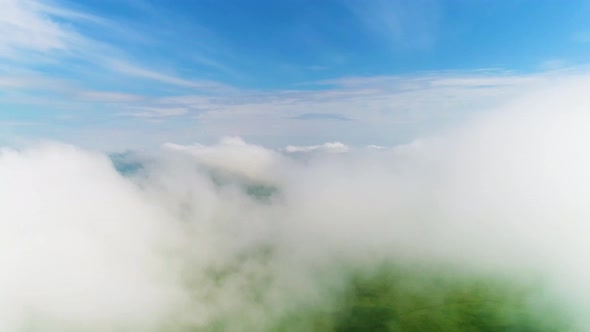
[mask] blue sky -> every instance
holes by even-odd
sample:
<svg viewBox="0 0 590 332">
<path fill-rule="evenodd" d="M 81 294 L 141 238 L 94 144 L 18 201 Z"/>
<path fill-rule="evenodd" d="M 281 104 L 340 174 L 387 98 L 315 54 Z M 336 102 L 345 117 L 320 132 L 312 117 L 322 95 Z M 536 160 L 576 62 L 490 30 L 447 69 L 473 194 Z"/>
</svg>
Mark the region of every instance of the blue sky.
<svg viewBox="0 0 590 332">
<path fill-rule="evenodd" d="M 124 1 L 0 0 L 3 9 L 0 15 L 0 142 L 7 144 L 39 138 L 65 141 L 101 149 L 121 149 L 173 142 L 179 143 L 216 141 L 220 136 L 235 135 L 256 143 L 273 146 L 343 141 L 352 144 L 396 144 L 433 133 L 549 79 L 557 73 L 584 73 L 590 50 L 590 1 L 524 0 L 507 1 L 489 0 L 196 0 L 192 1 L 136 0 Z"/>
</svg>

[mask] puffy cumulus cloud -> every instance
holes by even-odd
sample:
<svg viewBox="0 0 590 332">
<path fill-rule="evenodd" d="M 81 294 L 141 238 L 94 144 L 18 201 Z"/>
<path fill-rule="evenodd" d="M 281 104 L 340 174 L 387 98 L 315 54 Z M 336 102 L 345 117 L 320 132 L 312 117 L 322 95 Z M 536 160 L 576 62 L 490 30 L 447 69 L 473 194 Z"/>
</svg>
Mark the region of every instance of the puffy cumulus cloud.
<svg viewBox="0 0 590 332">
<path fill-rule="evenodd" d="M 259 146 L 251 145 L 246 144 L 240 137 L 224 137 L 217 145 L 211 146 L 206 146 L 198 144 L 190 146 L 185 146 L 174 144 L 165 144 L 164 147 L 170 150 L 181 151 L 194 157 L 197 162 L 212 169 L 222 170 L 257 180 L 263 180 L 272 177 L 272 168 L 277 162 L 277 153 Z"/>
<path fill-rule="evenodd" d="M 117 172 L 106 156 L 52 143 L 18 151 L 6 149 L 0 153 L 0 262 L 5 272 L 0 277 L 0 327 L 5 331 L 24 331 L 37 321 L 45 322 L 46 331 L 71 327 L 75 331 L 121 329 L 150 331 L 166 328 L 182 331 L 182 327 L 215 327 L 229 331 L 265 330 L 273 319 L 302 305 L 326 301 L 326 294 L 344 280 L 335 267 L 379 260 L 449 266 L 486 273 L 544 280 L 547 295 L 578 316 L 582 331 L 588 323 L 583 314 L 590 306 L 587 298 L 589 270 L 584 266 L 590 250 L 587 239 L 590 206 L 585 201 L 590 195 L 590 158 L 587 151 L 590 98 L 586 97 L 590 82 L 580 78 L 534 93 L 437 138 L 390 149 L 358 149 L 336 154 L 314 152 L 304 160 L 228 137 L 216 145 L 168 145 L 156 152 L 129 154 L 117 166 L 134 168 L 134 172 Z"/>
</svg>

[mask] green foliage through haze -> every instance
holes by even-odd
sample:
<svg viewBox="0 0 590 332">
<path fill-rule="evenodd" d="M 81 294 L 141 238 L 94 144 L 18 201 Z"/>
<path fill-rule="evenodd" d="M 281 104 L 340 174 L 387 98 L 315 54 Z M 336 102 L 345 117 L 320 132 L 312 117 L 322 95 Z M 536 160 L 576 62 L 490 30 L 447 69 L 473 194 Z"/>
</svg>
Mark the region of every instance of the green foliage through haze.
<svg viewBox="0 0 590 332">
<path fill-rule="evenodd" d="M 536 293 L 534 289 L 479 277 L 469 276 L 446 275 L 422 269 L 397 269 L 390 267 L 383 267 L 372 273 L 355 272 L 350 276 L 344 293 L 336 299 L 330 307 L 318 307 L 293 313 L 276 325 L 272 331 L 324 331 L 328 332 L 385 331 L 414 332 L 445 331 L 528 332 L 571 331 L 564 316 L 560 314 L 558 308 L 541 301 L 533 303 Z"/>
</svg>

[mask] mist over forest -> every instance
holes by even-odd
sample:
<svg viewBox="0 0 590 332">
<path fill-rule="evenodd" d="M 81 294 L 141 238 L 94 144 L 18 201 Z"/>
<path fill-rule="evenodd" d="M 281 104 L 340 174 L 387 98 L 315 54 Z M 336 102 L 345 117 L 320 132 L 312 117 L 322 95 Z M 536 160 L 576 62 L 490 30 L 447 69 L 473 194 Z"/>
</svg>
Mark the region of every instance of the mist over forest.
<svg viewBox="0 0 590 332">
<path fill-rule="evenodd" d="M 47 142 L 0 151 L 0 238 L 0 264 L 7 272 L 0 277 L 0 329 L 7 331 L 424 331 L 476 330 L 481 331 L 581 331 L 587 328 L 587 270 L 585 263 L 590 248 L 586 239 L 590 209 L 586 202 L 590 189 L 588 145 L 589 102 L 581 97 L 589 87 L 586 80 L 572 79 L 557 87 L 549 88 L 490 112 L 441 135 L 398 146 L 381 148 L 349 146 L 339 143 L 276 150 L 250 144 L 237 137 L 227 137 L 212 145 L 165 145 L 156 149 L 107 154 L 60 143 Z"/>
</svg>

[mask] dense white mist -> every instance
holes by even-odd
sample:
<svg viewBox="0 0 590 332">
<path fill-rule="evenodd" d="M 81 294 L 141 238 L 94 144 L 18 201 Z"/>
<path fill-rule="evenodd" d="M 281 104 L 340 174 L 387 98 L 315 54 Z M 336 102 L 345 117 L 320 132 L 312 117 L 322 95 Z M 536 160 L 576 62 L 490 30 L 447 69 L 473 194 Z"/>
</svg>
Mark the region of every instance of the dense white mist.
<svg viewBox="0 0 590 332">
<path fill-rule="evenodd" d="M 213 146 L 191 146 L 167 145 L 157 152 L 128 155 L 128 160 L 141 162 L 142 168 L 126 177 L 116 171 L 107 156 L 59 144 L 45 144 L 20 150 L 3 149 L 0 153 L 0 312 L 0 331 L 21 332 L 35 324 L 45 327 L 33 331 L 76 330 L 129 330 L 155 331 L 168 324 L 205 326 L 225 317 L 240 317 L 242 324 L 230 328 L 248 330 L 248 322 L 264 327 L 265 320 L 309 301 L 319 301 L 326 283 L 323 272 L 336 263 L 358 263 L 376 259 L 410 262 L 417 261 L 457 265 L 469 269 L 515 276 L 538 276 L 547 281 L 547 290 L 583 311 L 590 308 L 587 258 L 590 254 L 588 238 L 590 214 L 590 158 L 587 146 L 590 141 L 590 85 L 586 79 L 575 79 L 525 97 L 443 136 L 393 148 L 346 149 L 338 144 L 338 153 L 321 153 L 322 148 L 288 148 L 286 152 L 313 153 L 309 158 L 296 158 L 230 137 Z M 265 287 L 263 299 L 252 300 L 251 288 Z"/>
<path fill-rule="evenodd" d="M 24 331 L 22 324 L 31 318 L 65 320 L 77 324 L 98 325 L 120 320 L 126 323 L 149 324 L 152 317 L 164 313 L 171 300 L 176 301 L 174 284 L 170 283 L 163 271 L 160 246 L 170 228 L 158 208 L 151 207 L 142 196 L 138 188 L 117 173 L 107 157 L 78 150 L 72 147 L 57 145 L 45 145 L 23 151 L 2 150 L 0 157 L 0 239 L 0 264 L 3 270 L 0 279 L 0 331 Z"/>
</svg>

